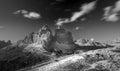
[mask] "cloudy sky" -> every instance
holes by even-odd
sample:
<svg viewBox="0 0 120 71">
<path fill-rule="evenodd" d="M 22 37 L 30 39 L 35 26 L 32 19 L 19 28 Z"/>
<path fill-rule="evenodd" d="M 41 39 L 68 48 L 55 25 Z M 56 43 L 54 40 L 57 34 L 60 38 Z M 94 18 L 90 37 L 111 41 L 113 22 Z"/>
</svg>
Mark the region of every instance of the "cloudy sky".
<svg viewBox="0 0 120 71">
<path fill-rule="evenodd" d="M 30 32 L 39 30 L 42 26 L 46 24 L 49 25 L 52 30 L 53 30 L 58 26 L 60 26 L 72 32 L 73 34 L 74 39 L 83 38 L 93 38 L 98 41 L 105 41 L 112 40 L 118 37 L 120 37 L 120 0 L 0 0 L 0 40 L 9 40 L 16 41 L 24 38 L 26 34 L 30 33 Z"/>
</svg>

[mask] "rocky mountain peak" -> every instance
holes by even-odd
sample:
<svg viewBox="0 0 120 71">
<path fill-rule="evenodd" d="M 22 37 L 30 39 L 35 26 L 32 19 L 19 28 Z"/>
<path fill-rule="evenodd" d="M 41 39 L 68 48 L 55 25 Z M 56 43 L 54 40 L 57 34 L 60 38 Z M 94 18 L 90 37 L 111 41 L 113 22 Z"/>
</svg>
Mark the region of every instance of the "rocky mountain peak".
<svg viewBox="0 0 120 71">
<path fill-rule="evenodd" d="M 44 30 L 48 30 L 49 28 L 49 26 L 47 25 L 45 25 L 40 29 Z"/>
<path fill-rule="evenodd" d="M 43 26 L 39 31 L 35 32 L 33 32 L 27 35 L 22 41 L 23 43 L 28 44 L 34 44 L 32 43 L 39 45 L 37 44 L 41 45 L 45 43 L 46 42 L 50 41 L 51 40 L 53 36 L 51 31 L 47 25 Z"/>
</svg>

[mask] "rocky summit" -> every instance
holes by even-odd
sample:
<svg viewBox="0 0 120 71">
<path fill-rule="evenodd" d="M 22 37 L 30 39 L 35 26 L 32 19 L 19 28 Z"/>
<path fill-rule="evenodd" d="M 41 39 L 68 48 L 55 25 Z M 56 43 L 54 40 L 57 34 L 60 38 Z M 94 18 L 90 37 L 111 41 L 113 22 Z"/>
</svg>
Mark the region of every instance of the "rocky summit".
<svg viewBox="0 0 120 71">
<path fill-rule="evenodd" d="M 30 44 L 33 43 L 39 45 L 47 46 L 48 44 L 47 43 L 50 43 L 50 41 L 52 40 L 52 37 L 53 37 L 51 30 L 49 29 L 49 27 L 46 25 L 41 28 L 38 32 L 33 32 L 27 35 L 24 39 L 23 41 L 28 44 Z M 44 43 L 46 43 L 45 45 Z M 44 45 L 43 44 L 44 44 Z"/>
</svg>

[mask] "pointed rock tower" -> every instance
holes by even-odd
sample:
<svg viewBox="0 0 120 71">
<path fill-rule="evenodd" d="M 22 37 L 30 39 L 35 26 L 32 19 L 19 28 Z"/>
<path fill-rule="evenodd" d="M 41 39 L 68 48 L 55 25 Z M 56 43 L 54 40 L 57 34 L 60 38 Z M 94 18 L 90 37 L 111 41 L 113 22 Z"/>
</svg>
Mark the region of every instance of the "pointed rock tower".
<svg viewBox="0 0 120 71">
<path fill-rule="evenodd" d="M 66 29 L 59 28 L 55 30 L 54 41 L 52 45 L 52 46 L 56 52 L 60 52 L 64 54 L 69 54 L 73 53 L 76 48 L 76 46 L 73 41 L 72 33 L 68 31 L 64 30 Z"/>
<path fill-rule="evenodd" d="M 50 51 L 51 48 L 49 47 L 52 41 L 53 37 L 52 32 L 46 24 L 45 26 L 44 26 L 37 32 L 33 32 L 27 35 L 24 39 L 24 40 L 19 41 L 19 44 L 17 45 L 22 44 L 28 45 L 25 49 L 31 52 L 32 51 L 34 50 L 34 52 L 37 51 L 38 51 L 38 52 L 43 50 L 44 51 L 45 50 Z M 53 50 L 53 49 L 52 48 L 52 50 Z"/>
</svg>

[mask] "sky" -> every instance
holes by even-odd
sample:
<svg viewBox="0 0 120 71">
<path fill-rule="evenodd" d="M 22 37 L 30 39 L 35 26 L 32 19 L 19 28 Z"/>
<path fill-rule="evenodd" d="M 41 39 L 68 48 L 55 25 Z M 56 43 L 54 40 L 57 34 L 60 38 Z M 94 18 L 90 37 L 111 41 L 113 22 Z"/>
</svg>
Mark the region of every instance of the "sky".
<svg viewBox="0 0 120 71">
<path fill-rule="evenodd" d="M 44 25 L 46 24 L 53 30 L 58 27 L 61 27 L 67 30 L 72 32 L 74 39 L 85 38 L 89 38 L 87 39 L 93 38 L 97 41 L 101 41 L 100 42 L 112 40 L 116 38 L 120 37 L 120 19 L 119 21 L 120 15 L 120 0 L 0 0 L 0 40 L 9 40 L 16 41 L 24 38 L 26 34 L 29 34 L 30 32 L 34 32 L 38 30 Z"/>
</svg>

